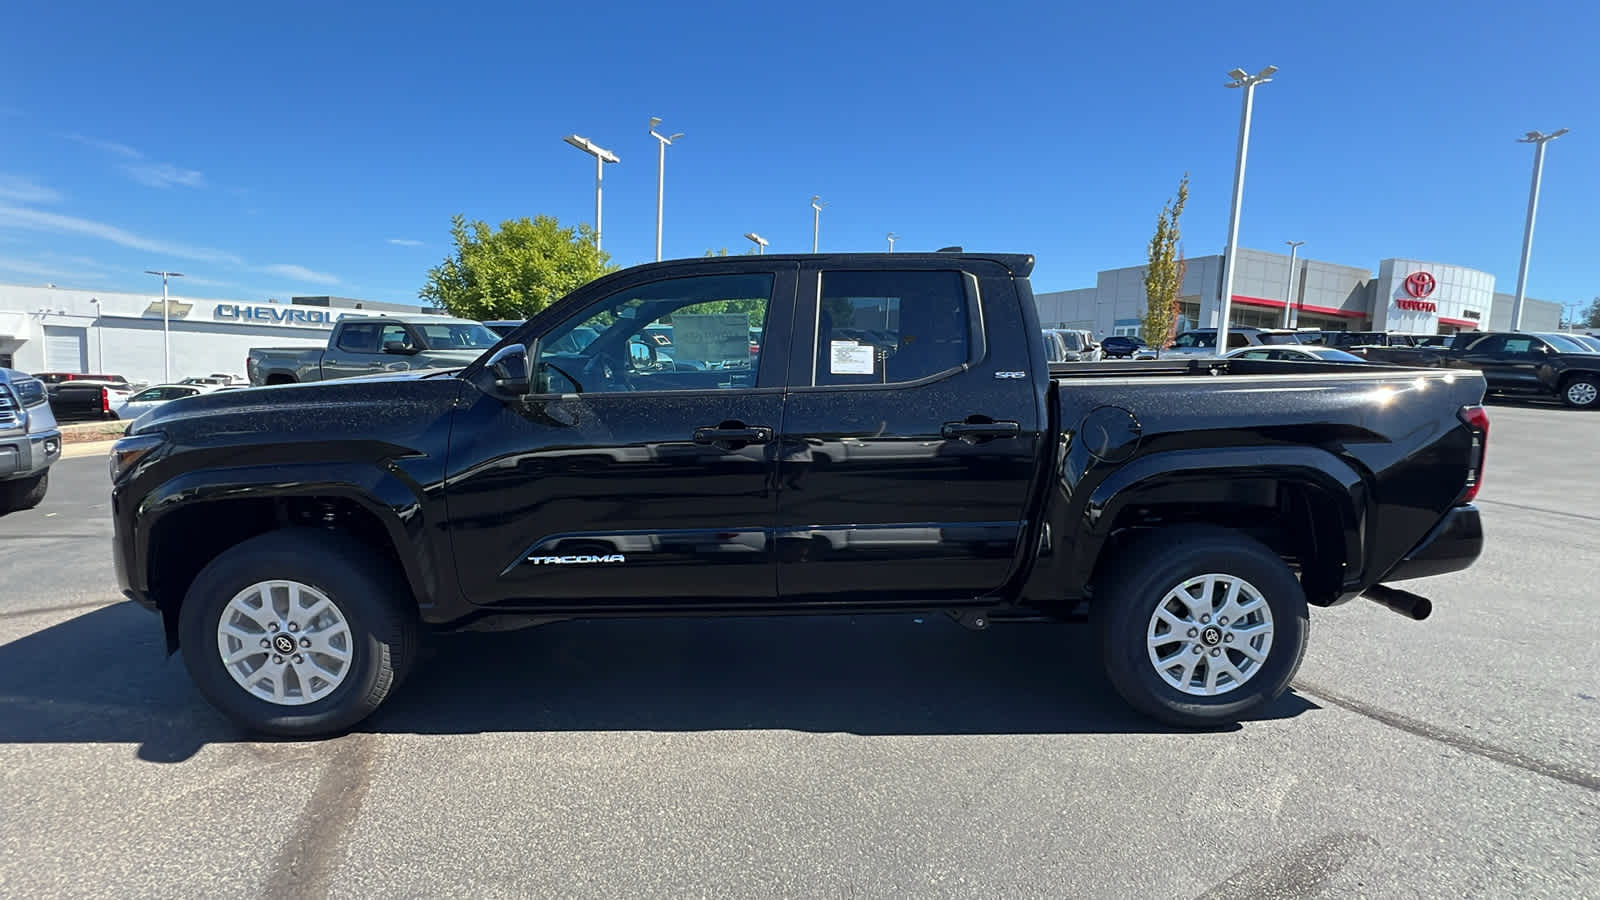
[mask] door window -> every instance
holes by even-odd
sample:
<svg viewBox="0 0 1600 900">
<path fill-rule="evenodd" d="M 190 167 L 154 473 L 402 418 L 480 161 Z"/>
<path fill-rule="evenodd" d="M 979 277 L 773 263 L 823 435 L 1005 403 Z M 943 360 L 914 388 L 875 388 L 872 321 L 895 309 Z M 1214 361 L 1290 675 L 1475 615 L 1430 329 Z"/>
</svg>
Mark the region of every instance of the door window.
<svg viewBox="0 0 1600 900">
<path fill-rule="evenodd" d="M 1504 351 L 1507 355 L 1526 356 L 1533 356 L 1533 348 L 1536 342 L 1533 338 L 1517 336 L 1506 338 L 1504 342 Z"/>
<path fill-rule="evenodd" d="M 378 346 L 378 337 L 381 326 L 379 323 L 355 323 L 345 325 L 341 331 L 337 344 L 340 349 L 352 352 L 365 353 L 377 352 Z"/>
<path fill-rule="evenodd" d="M 399 323 L 391 323 L 383 327 L 378 347 L 386 349 L 390 343 L 399 343 L 407 349 L 413 349 L 415 342 L 413 337 L 404 325 Z"/>
<path fill-rule="evenodd" d="M 1229 332 L 1228 339 L 1228 345 L 1229 349 L 1234 349 L 1242 347 L 1250 346 L 1249 340 L 1243 335 L 1236 332 Z"/>
<path fill-rule="evenodd" d="M 973 359 L 972 323 L 961 273 L 952 271 L 878 271 L 870 272 L 827 272 L 822 274 L 813 385 L 830 386 L 908 382 L 956 370 Z"/>
<path fill-rule="evenodd" d="M 1476 355 L 1487 354 L 1496 354 L 1502 352 L 1506 345 L 1506 337 L 1502 335 L 1488 335 L 1468 345 L 1466 352 Z"/>
<path fill-rule="evenodd" d="M 535 391 L 543 393 L 603 393 L 632 391 L 734 389 L 756 387 L 761 347 L 750 340 L 751 329 L 764 329 L 774 280 L 767 272 L 674 278 L 625 289 L 600 300 L 538 340 Z"/>
<path fill-rule="evenodd" d="M 1264 360 L 1276 358 L 1281 358 L 1281 356 L 1277 356 L 1278 351 L 1272 351 L 1260 349 L 1253 349 L 1239 355 L 1239 358 L 1258 360 Z"/>
</svg>

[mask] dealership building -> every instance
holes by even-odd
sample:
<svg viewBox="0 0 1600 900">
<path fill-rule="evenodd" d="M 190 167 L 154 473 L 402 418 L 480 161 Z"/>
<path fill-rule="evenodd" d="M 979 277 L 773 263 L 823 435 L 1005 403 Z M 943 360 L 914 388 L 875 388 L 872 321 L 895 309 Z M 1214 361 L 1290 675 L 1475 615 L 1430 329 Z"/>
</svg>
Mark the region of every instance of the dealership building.
<svg viewBox="0 0 1600 900">
<path fill-rule="evenodd" d="M 1435 334 L 1469 330 L 1509 330 L 1513 295 L 1497 292 L 1493 274 L 1459 266 L 1411 259 L 1382 259 L 1377 270 L 1297 258 L 1291 279 L 1290 256 L 1240 248 L 1229 320 L 1233 326 L 1317 328 L 1332 330 Z M 1137 335 L 1146 307 L 1143 265 L 1098 272 L 1095 287 L 1036 294 L 1041 321 L 1046 327 L 1091 330 L 1096 336 Z M 1224 257 L 1214 255 L 1189 259 L 1181 289 L 1178 330 L 1218 325 Z M 1560 303 L 1526 299 L 1523 317 L 1524 331 L 1556 331 L 1563 311 Z"/>
<path fill-rule="evenodd" d="M 260 346 L 324 346 L 334 323 L 345 314 L 434 311 L 417 306 L 330 297 L 294 297 L 288 302 L 262 302 L 171 297 L 164 327 L 161 297 L 148 294 L 61 289 L 53 287 L 0 285 L 0 366 L 30 372 L 118 373 L 134 383 L 159 383 L 163 377 L 163 345 L 170 342 L 171 379 L 219 373 L 243 376 L 248 349 Z"/>
</svg>

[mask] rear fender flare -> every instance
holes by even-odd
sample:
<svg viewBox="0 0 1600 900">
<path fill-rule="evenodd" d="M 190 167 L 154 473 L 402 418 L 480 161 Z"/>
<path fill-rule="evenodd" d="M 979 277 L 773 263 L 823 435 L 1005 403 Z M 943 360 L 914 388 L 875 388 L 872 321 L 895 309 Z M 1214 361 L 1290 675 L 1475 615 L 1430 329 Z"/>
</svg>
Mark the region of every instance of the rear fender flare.
<svg viewBox="0 0 1600 900">
<path fill-rule="evenodd" d="M 1083 584 L 1092 579 L 1101 552 L 1121 512 L 1141 505 L 1189 502 L 1198 491 L 1214 493 L 1220 485 L 1235 485 L 1243 496 L 1250 489 L 1286 483 L 1302 485 L 1336 505 L 1346 566 L 1343 581 L 1345 585 L 1360 583 L 1365 566 L 1366 535 L 1371 496 L 1367 478 L 1349 462 L 1325 450 L 1311 446 L 1249 447 L 1172 451 L 1145 456 L 1122 466 L 1094 487 L 1082 508 L 1081 526 L 1085 539 L 1077 547 L 1072 569 Z"/>
</svg>

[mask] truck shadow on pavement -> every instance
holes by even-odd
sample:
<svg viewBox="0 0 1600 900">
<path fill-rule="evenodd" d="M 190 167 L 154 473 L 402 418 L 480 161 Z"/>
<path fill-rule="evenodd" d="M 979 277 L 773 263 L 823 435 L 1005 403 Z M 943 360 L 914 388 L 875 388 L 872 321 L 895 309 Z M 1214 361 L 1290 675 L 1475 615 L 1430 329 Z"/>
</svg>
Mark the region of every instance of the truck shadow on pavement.
<svg viewBox="0 0 1600 900">
<path fill-rule="evenodd" d="M 968 632 L 942 616 L 896 616 L 622 620 L 569 622 L 511 633 L 442 635 L 432 640 L 405 685 L 358 731 L 415 734 L 616 730 L 677 731 L 769 729 L 872 735 L 1158 733 L 1172 730 L 1129 710 L 1099 670 L 1086 625 L 1002 625 L 981 633 Z M 0 647 L 0 743 L 103 742 L 139 744 L 138 757 L 155 762 L 182 762 L 207 744 L 252 741 L 203 702 L 178 657 L 166 658 L 158 621 L 129 602 L 92 611 Z M 1289 718 L 1319 706 L 1291 691 L 1254 718 Z"/>
</svg>

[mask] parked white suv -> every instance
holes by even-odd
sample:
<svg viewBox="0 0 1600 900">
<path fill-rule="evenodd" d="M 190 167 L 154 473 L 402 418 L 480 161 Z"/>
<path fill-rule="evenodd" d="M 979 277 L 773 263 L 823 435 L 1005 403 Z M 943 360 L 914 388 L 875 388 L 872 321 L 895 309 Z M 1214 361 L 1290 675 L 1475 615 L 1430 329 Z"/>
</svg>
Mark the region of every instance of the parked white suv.
<svg viewBox="0 0 1600 900">
<path fill-rule="evenodd" d="M 1177 336 L 1173 343 L 1161 353 L 1161 357 L 1215 357 L 1219 355 L 1216 345 L 1217 333 L 1215 328 L 1189 330 Z M 1297 344 L 1301 343 L 1300 334 L 1296 331 L 1243 327 L 1228 329 L 1228 351 L 1254 346 Z"/>
</svg>

